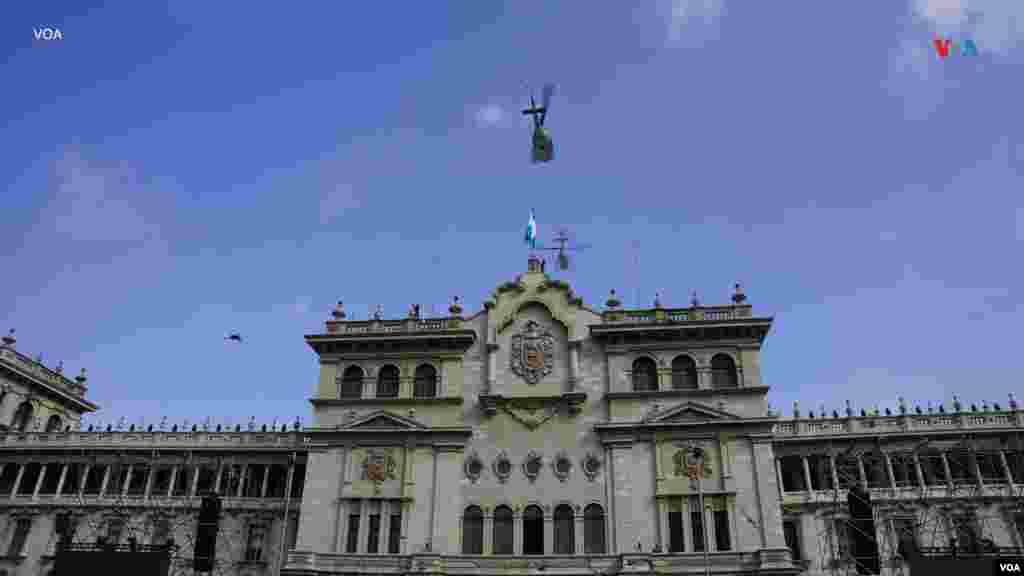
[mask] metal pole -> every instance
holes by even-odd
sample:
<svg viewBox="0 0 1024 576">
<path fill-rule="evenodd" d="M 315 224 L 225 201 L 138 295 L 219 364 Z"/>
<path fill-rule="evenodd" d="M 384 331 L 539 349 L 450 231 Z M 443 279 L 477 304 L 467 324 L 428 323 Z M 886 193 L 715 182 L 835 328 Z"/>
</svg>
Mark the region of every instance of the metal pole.
<svg viewBox="0 0 1024 576">
<path fill-rule="evenodd" d="M 287 529 L 289 521 L 288 517 L 290 504 L 290 494 L 292 490 L 292 486 L 296 456 L 294 452 L 290 455 L 290 462 L 288 478 L 286 485 L 285 504 L 284 518 L 282 524 L 280 548 L 280 555 L 277 572 L 277 575 L 280 576 L 282 570 L 285 563 Z"/>
</svg>

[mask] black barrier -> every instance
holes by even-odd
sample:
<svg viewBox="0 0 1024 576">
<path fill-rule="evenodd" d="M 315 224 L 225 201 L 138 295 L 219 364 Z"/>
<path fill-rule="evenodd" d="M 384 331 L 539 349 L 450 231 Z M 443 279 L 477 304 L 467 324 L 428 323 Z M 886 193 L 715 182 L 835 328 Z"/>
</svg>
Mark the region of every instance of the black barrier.
<svg viewBox="0 0 1024 576">
<path fill-rule="evenodd" d="M 988 574 L 995 576 L 1018 575 L 1024 575 L 1024 557 L 995 557 L 973 558 L 922 558 L 914 559 L 910 566 L 909 576 L 982 576 Z"/>
<path fill-rule="evenodd" d="M 170 554 L 165 551 L 134 552 L 128 551 L 97 551 L 61 550 L 55 556 L 55 572 L 57 576 L 119 576 L 123 575 L 154 576 L 167 576 L 170 568 Z"/>
</svg>

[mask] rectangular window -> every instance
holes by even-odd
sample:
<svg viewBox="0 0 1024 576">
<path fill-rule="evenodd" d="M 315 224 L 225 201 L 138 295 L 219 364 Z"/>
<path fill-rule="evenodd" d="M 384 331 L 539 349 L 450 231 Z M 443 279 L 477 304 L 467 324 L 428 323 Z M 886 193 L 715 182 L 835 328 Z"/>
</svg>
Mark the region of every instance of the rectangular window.
<svg viewBox="0 0 1024 576">
<path fill-rule="evenodd" d="M 783 492 L 801 492 L 807 490 L 804 471 L 802 456 L 786 456 L 779 459 L 779 463 L 783 484 Z"/>
<path fill-rule="evenodd" d="M 799 535 L 798 524 L 796 520 L 786 520 L 783 522 L 784 536 L 786 545 L 791 551 L 792 558 L 794 563 L 802 561 L 802 556 L 801 543 Z"/>
<path fill-rule="evenodd" d="M 125 521 L 120 518 L 113 518 L 109 520 L 107 533 L 106 542 L 115 546 L 119 544 L 123 533 Z"/>
<path fill-rule="evenodd" d="M 1010 475 L 1014 483 L 1024 483 L 1024 452 L 1018 451 L 1006 451 L 1005 454 L 1006 463 L 1009 469 Z"/>
<path fill-rule="evenodd" d="M 275 464 L 270 466 L 270 473 L 268 479 L 268 484 L 266 494 L 267 498 L 283 498 L 285 493 L 287 478 L 287 467 L 281 465 Z"/>
<path fill-rule="evenodd" d="M 102 487 L 103 480 L 106 470 L 106 466 L 102 465 L 92 465 L 89 468 L 84 481 L 84 485 L 83 494 L 88 495 L 98 495 Z"/>
<path fill-rule="evenodd" d="M 53 556 L 61 547 L 69 544 L 73 541 L 77 526 L 77 521 L 76 517 L 69 513 L 62 513 L 55 516 L 54 529 L 54 536 L 48 548 L 48 554 Z"/>
<path fill-rule="evenodd" d="M 811 480 L 813 490 L 833 490 L 831 463 L 831 458 L 827 455 L 819 455 L 814 455 L 808 456 L 807 459 Z"/>
<path fill-rule="evenodd" d="M 922 451 L 918 458 L 925 481 L 927 486 L 941 486 L 947 483 L 942 454 L 935 449 Z"/>
<path fill-rule="evenodd" d="M 890 486 L 888 475 L 885 464 L 884 455 L 878 452 L 864 454 L 862 458 L 869 488 L 889 488 Z"/>
<path fill-rule="evenodd" d="M 889 454 L 890 462 L 896 487 L 912 487 L 917 485 L 917 480 L 916 469 L 912 453 L 901 452 Z"/>
<path fill-rule="evenodd" d="M 908 545 L 917 546 L 917 522 L 912 518 L 895 518 L 893 521 L 893 535 L 894 545 L 899 555 L 906 559 L 911 555 L 912 551 L 908 549 Z"/>
<path fill-rule="evenodd" d="M 168 467 L 160 467 L 155 470 L 152 484 L 150 488 L 150 497 L 166 497 L 170 488 L 172 469 Z"/>
<path fill-rule="evenodd" d="M 291 498 L 301 498 L 303 493 L 303 489 L 305 477 L 306 467 L 305 463 L 296 463 L 294 467 L 294 471 L 292 479 L 292 483 Z"/>
<path fill-rule="evenodd" d="M 81 486 L 82 478 L 84 471 L 84 464 L 75 462 L 67 465 L 64 482 L 61 488 L 61 494 L 68 496 L 76 496 Z"/>
<path fill-rule="evenodd" d="M 42 484 L 39 491 L 39 495 L 55 495 L 57 490 L 61 475 L 63 466 L 62 464 L 51 463 L 46 465 Z"/>
<path fill-rule="evenodd" d="M 369 515 L 369 528 L 367 548 L 367 553 L 372 554 L 378 553 L 380 530 L 380 525 L 381 517 L 379 513 Z"/>
<path fill-rule="evenodd" d="M 357 553 L 360 516 L 360 507 L 358 503 L 353 503 L 350 508 L 347 534 L 346 539 L 346 552 L 352 554 Z"/>
<path fill-rule="evenodd" d="M 988 452 L 978 452 L 976 456 L 978 466 L 983 482 L 987 484 L 1006 484 L 1006 477 L 1002 462 L 1000 451 L 990 451 Z"/>
<path fill-rule="evenodd" d="M 216 470 L 214 467 L 207 465 L 202 465 L 198 471 L 198 479 L 196 487 L 196 495 L 203 496 L 215 490 L 216 474 Z"/>
<path fill-rule="evenodd" d="M 730 525 L 728 513 L 725 503 L 724 498 L 720 498 L 714 505 L 713 519 L 714 523 L 716 550 L 721 551 L 727 551 L 731 549 Z"/>
<path fill-rule="evenodd" d="M 704 530 L 703 511 L 700 506 L 700 502 L 699 498 L 693 497 L 690 501 L 690 517 L 693 551 L 697 552 L 701 552 L 705 550 L 705 539 Z"/>
<path fill-rule="evenodd" d="M 249 525 L 248 530 L 245 557 L 246 561 L 254 562 L 262 559 L 263 544 L 265 535 L 266 527 L 262 524 L 254 523 Z"/>
<path fill-rule="evenodd" d="M 144 464 L 136 464 L 132 466 L 130 479 L 127 494 L 135 496 L 140 496 L 144 495 L 149 473 L 149 466 Z"/>
<path fill-rule="evenodd" d="M 402 517 L 400 513 L 392 513 L 389 528 L 389 541 L 388 552 L 391 554 L 400 554 L 400 547 L 401 527 Z"/>
<path fill-rule="evenodd" d="M 670 552 L 675 553 L 680 553 L 685 551 L 684 537 L 683 516 L 681 504 L 681 499 L 672 499 L 670 502 L 669 515 L 668 519 L 669 523 L 669 540 Z"/>
<path fill-rule="evenodd" d="M 167 544 L 170 538 L 170 525 L 169 520 L 162 518 L 154 520 L 153 531 L 150 544 L 156 546 L 163 546 Z"/>
<path fill-rule="evenodd" d="M 14 484 L 17 478 L 17 474 L 19 469 L 19 465 L 15 463 L 8 463 L 6 464 L 0 464 L 1 469 L 0 472 L 0 496 L 7 497 L 14 488 Z"/>
<path fill-rule="evenodd" d="M 255 464 L 248 467 L 245 483 L 243 490 L 243 496 L 250 498 L 257 498 L 261 496 L 263 485 L 265 466 L 260 464 Z"/>
<path fill-rule="evenodd" d="M 32 519 L 26 518 L 19 518 L 16 521 L 12 538 L 10 542 L 7 554 L 10 557 L 14 557 L 21 556 L 31 528 Z"/>
<path fill-rule="evenodd" d="M 38 463 L 29 463 L 24 466 L 24 471 L 17 490 L 18 495 L 31 495 L 34 493 L 37 480 L 42 472 L 42 465 Z"/>
<path fill-rule="evenodd" d="M 196 473 L 196 469 L 191 466 L 178 466 L 173 482 L 172 496 L 179 497 L 187 497 L 191 492 Z"/>
<path fill-rule="evenodd" d="M 975 482 L 975 476 L 974 467 L 975 461 L 973 455 L 969 453 L 967 449 L 957 449 L 947 452 L 946 456 L 951 478 L 955 484 L 969 484 Z"/>
</svg>

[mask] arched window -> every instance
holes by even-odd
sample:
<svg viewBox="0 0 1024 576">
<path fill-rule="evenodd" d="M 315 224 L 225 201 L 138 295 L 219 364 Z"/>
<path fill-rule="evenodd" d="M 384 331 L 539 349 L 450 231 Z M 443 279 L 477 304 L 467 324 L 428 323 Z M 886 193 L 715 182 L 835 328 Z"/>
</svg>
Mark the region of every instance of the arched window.
<svg viewBox="0 0 1024 576">
<path fill-rule="evenodd" d="M 567 504 L 561 504 L 554 510 L 554 545 L 556 554 L 575 554 L 574 531 L 574 516 L 572 507 Z"/>
<path fill-rule="evenodd" d="M 712 371 L 712 384 L 714 388 L 734 388 L 738 386 L 737 372 L 735 364 L 732 358 L 726 354 L 717 354 L 712 359 L 711 365 Z"/>
<path fill-rule="evenodd" d="M 499 506 L 494 510 L 493 521 L 493 544 L 494 554 L 499 555 L 509 555 L 514 554 L 514 517 L 513 512 L 508 506 Z"/>
<path fill-rule="evenodd" d="M 437 393 L 437 373 L 434 367 L 428 364 L 422 364 L 416 368 L 414 383 L 414 396 L 420 398 L 428 398 L 435 397 Z"/>
<path fill-rule="evenodd" d="M 469 506 L 465 511 L 463 518 L 463 537 L 462 554 L 482 554 L 483 550 L 483 517 L 482 510 L 476 506 Z"/>
<path fill-rule="evenodd" d="M 696 363 L 691 357 L 684 355 L 679 355 L 672 362 L 672 385 L 673 389 L 698 389 L 698 381 Z"/>
<path fill-rule="evenodd" d="M 62 428 L 62 422 L 61 418 L 57 415 L 52 415 L 47 422 L 46 428 L 46 432 L 60 432 Z"/>
<path fill-rule="evenodd" d="M 357 366 L 350 366 L 345 371 L 342 379 L 341 390 L 341 398 L 360 398 L 362 395 L 362 391 L 364 374 L 362 369 Z"/>
<path fill-rule="evenodd" d="M 26 431 L 30 429 L 34 411 L 30 402 L 23 402 L 17 410 L 12 421 L 11 428 L 17 431 Z"/>
<path fill-rule="evenodd" d="M 584 552 L 587 554 L 606 554 L 605 535 L 605 516 L 603 508 L 598 504 L 594 503 L 587 506 L 584 510 Z"/>
<path fill-rule="evenodd" d="M 398 396 L 399 392 L 399 369 L 393 365 L 386 365 L 380 369 L 378 374 L 377 389 L 377 397 L 386 398 L 393 398 Z"/>
<path fill-rule="evenodd" d="M 523 555 L 542 555 L 544 552 L 544 523 L 542 510 L 537 505 L 531 505 L 524 510 L 522 523 L 523 527 Z"/>
<path fill-rule="evenodd" d="M 635 360 L 632 367 L 633 390 L 638 391 L 657 391 L 657 370 L 655 362 L 651 359 L 646 357 L 642 357 Z"/>
</svg>

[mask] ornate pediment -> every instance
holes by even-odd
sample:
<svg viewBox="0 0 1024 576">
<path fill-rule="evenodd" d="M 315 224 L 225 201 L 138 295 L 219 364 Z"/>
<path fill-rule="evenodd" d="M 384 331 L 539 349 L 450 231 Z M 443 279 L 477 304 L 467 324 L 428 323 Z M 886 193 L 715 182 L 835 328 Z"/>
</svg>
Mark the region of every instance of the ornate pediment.
<svg viewBox="0 0 1024 576">
<path fill-rule="evenodd" d="M 401 416 L 385 411 L 377 411 L 347 423 L 340 428 L 343 430 L 356 430 L 360 431 L 385 430 L 421 430 L 427 427 L 410 418 Z"/>
<path fill-rule="evenodd" d="M 690 401 L 680 405 L 663 410 L 654 410 L 647 418 L 647 422 L 658 423 L 681 423 L 732 420 L 738 420 L 740 416 Z"/>
</svg>

